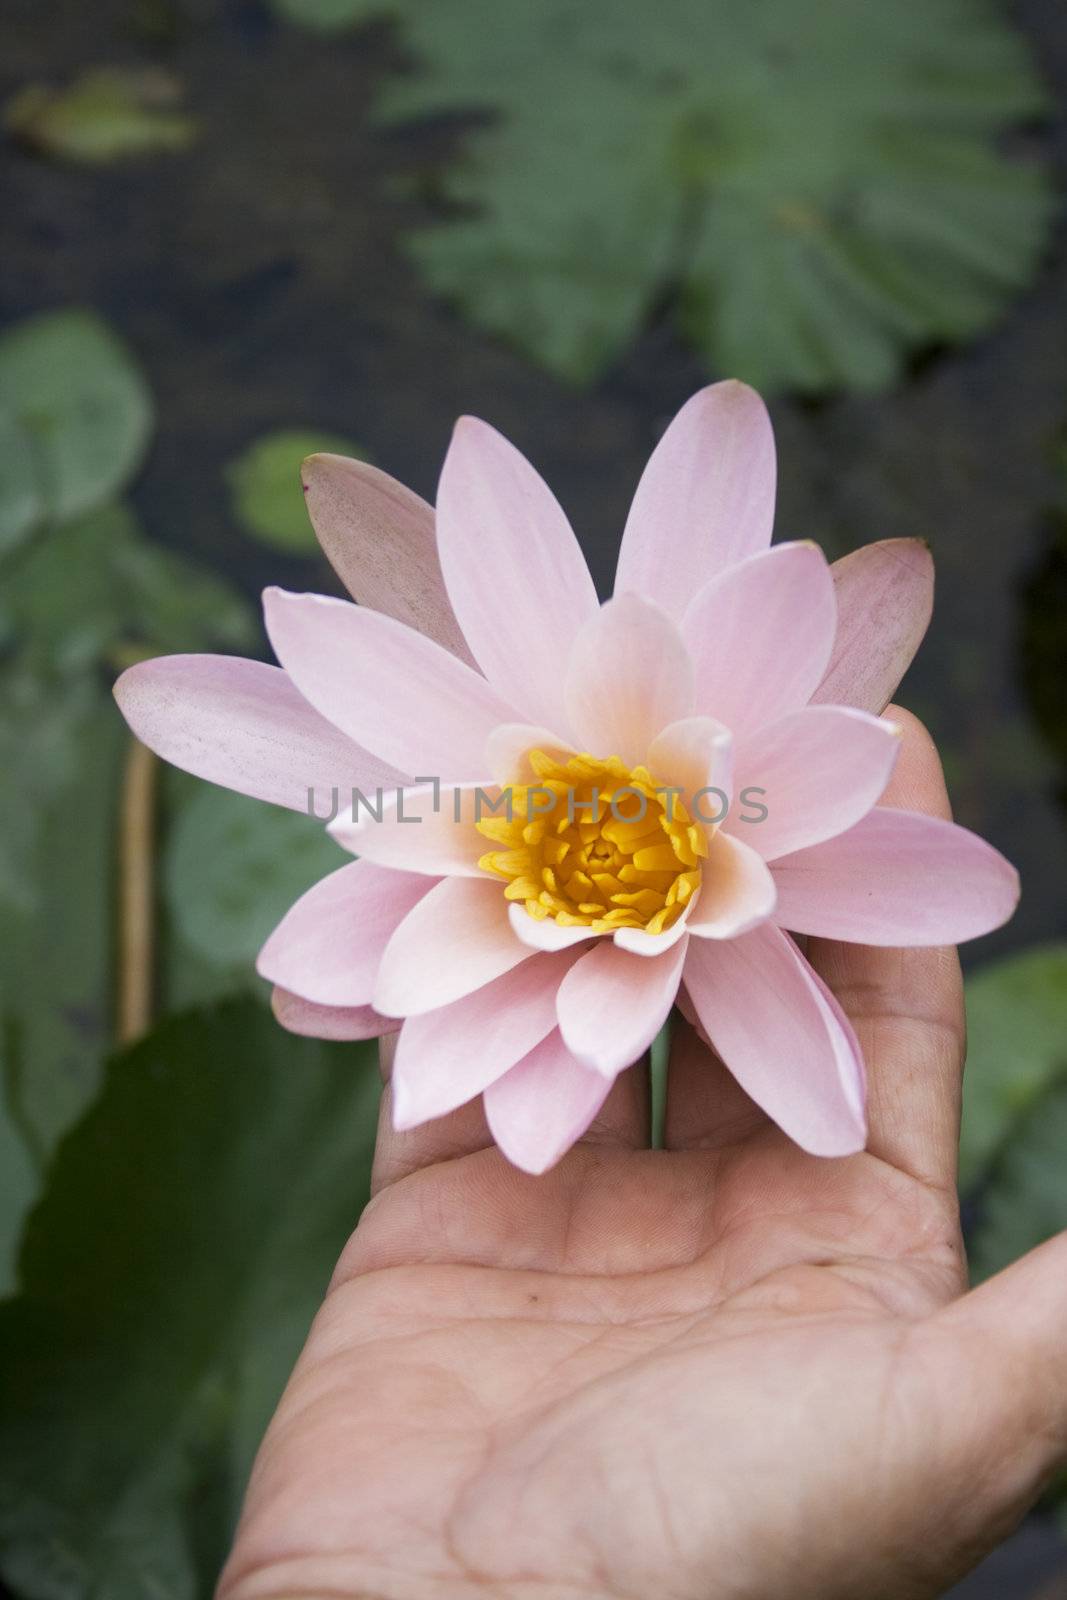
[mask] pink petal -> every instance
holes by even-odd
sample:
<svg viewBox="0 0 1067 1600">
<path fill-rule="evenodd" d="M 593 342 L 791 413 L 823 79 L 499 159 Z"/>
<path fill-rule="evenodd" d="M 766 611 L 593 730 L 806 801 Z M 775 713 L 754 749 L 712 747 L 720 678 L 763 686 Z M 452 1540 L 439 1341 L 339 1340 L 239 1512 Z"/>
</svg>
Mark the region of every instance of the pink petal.
<svg viewBox="0 0 1067 1600">
<path fill-rule="evenodd" d="M 761 728 L 744 742 L 736 757 L 739 793 L 755 793 L 768 814 L 760 821 L 744 821 L 745 808 L 734 808 L 725 826 L 768 860 L 818 843 L 850 828 L 873 807 L 886 788 L 900 749 L 900 730 L 896 725 L 850 707 L 822 706 L 803 708 Z"/>
<path fill-rule="evenodd" d="M 648 959 L 604 941 L 582 956 L 560 985 L 557 1003 L 559 1026 L 565 1044 L 579 1062 L 611 1078 L 642 1055 L 665 1022 L 677 993 L 686 950 L 684 938 L 658 958 Z"/>
<path fill-rule="evenodd" d="M 805 704 L 824 675 L 833 644 L 836 622 L 833 582 L 823 554 L 813 543 L 780 544 L 724 572 L 694 595 L 681 628 L 693 662 L 697 709 L 729 727 L 737 739 Z"/>
<path fill-rule="evenodd" d="M 393 617 L 472 665 L 471 657 L 446 592 L 438 556 L 432 507 L 392 477 L 365 462 L 325 453 L 308 456 L 301 469 L 308 512 L 319 541 L 332 566 L 354 598 L 371 609 Z"/>
<path fill-rule="evenodd" d="M 426 895 L 397 929 L 385 949 L 372 998 L 375 1008 L 388 1015 L 407 1017 L 438 1009 L 473 992 L 530 958 L 532 951 L 512 934 L 502 883 L 493 879 L 446 878 Z"/>
<path fill-rule="evenodd" d="M 663 955 L 688 934 L 688 918 L 693 904 L 691 900 L 682 914 L 670 928 L 658 934 L 650 934 L 640 928 L 620 928 L 612 935 L 612 943 L 619 949 L 646 959 L 654 959 Z"/>
<path fill-rule="evenodd" d="M 648 750 L 647 764 L 651 772 L 662 784 L 681 789 L 680 799 L 694 820 L 702 822 L 710 833 L 715 821 L 730 803 L 733 786 L 733 739 L 728 729 L 710 717 L 690 717 L 670 724 L 654 739 Z"/>
<path fill-rule="evenodd" d="M 694 1030 L 702 1041 L 710 1049 L 712 1048 L 706 1032 L 701 1024 L 683 981 L 680 986 L 676 1001 L 677 1009 Z"/>
<path fill-rule="evenodd" d="M 485 1091 L 485 1109 L 489 1127 L 501 1151 L 520 1169 L 536 1175 L 549 1169 L 590 1126 L 611 1089 L 610 1080 L 578 1063 L 566 1048 L 557 1029 Z"/>
<path fill-rule="evenodd" d="M 516 448 L 484 422 L 465 416 L 457 424 L 440 479 L 437 509 L 438 548 L 448 594 L 473 655 L 491 683 L 529 718 L 565 730 L 561 672 L 578 629 L 597 611 L 596 593 L 583 557 L 567 519 L 548 487 Z"/>
<path fill-rule="evenodd" d="M 623 537 L 616 580 L 616 595 L 629 590 L 655 601 L 671 616 L 680 621 L 694 592 L 718 573 L 770 544 L 774 513 L 776 469 L 773 433 L 765 406 L 754 390 L 734 380 L 706 387 L 687 402 L 669 426 L 652 455 L 637 489 Z"/>
<path fill-rule="evenodd" d="M 453 875 L 483 877 L 477 861 L 493 846 L 476 828 L 476 817 L 490 818 L 501 791 L 488 781 L 483 785 L 431 784 L 382 795 L 380 804 L 372 810 L 362 803 L 350 807 L 329 825 L 329 831 L 343 847 L 364 859 L 386 866 L 439 877 Z"/>
<path fill-rule="evenodd" d="M 537 779 L 533 769 L 526 757 L 533 748 L 563 761 L 575 753 L 573 747 L 560 741 L 557 735 L 542 727 L 521 723 L 508 723 L 496 727 L 487 739 L 485 767 L 501 785 L 535 783 Z"/>
<path fill-rule="evenodd" d="M 256 965 L 261 977 L 322 1006 L 358 1007 L 370 1004 L 379 961 L 396 928 L 433 888 L 432 880 L 416 875 L 392 871 L 365 861 L 347 864 L 312 887 L 290 909 L 262 947 Z"/>
<path fill-rule="evenodd" d="M 866 1141 L 862 1058 L 851 1027 L 828 1001 L 810 968 L 788 936 L 768 922 L 742 937 L 720 943 L 691 939 L 684 975 L 689 998 L 716 1052 L 752 1099 L 800 1146 L 814 1155 L 839 1156 L 861 1151 Z"/>
<path fill-rule="evenodd" d="M 535 1048 L 556 1026 L 556 997 L 560 982 L 577 957 L 567 952 L 529 960 L 469 995 L 441 1008 L 404 1021 L 393 1067 L 393 1122 L 400 1131 L 449 1112 L 473 1098 Z"/>
<path fill-rule="evenodd" d="M 114 695 L 131 729 L 146 746 L 167 761 L 195 775 L 253 797 L 326 817 L 334 804 L 334 791 L 342 804 L 354 785 L 367 791 L 402 780 L 400 771 L 360 748 L 310 706 L 281 669 L 257 661 L 211 655 L 158 656 L 127 669 L 114 685 Z"/>
<path fill-rule="evenodd" d="M 381 1016 L 370 1005 L 344 1008 L 316 1004 L 277 986 L 272 991 L 271 1004 L 275 1017 L 282 1026 L 294 1034 L 328 1040 L 368 1040 L 397 1031 L 397 1020 Z"/>
<path fill-rule="evenodd" d="M 420 779 L 473 780 L 483 771 L 485 741 L 496 724 L 515 720 L 515 714 L 477 673 L 436 644 L 392 619 L 345 601 L 314 595 L 295 595 L 274 587 L 264 592 L 264 611 L 270 642 L 298 688 L 324 716 L 350 736 L 402 770 Z"/>
<path fill-rule="evenodd" d="M 701 889 L 688 918 L 688 931 L 699 938 L 731 939 L 749 931 L 772 915 L 776 902 L 776 888 L 770 869 L 757 852 L 737 838 L 718 829 L 710 841 L 709 854 L 703 866 Z"/>
<path fill-rule="evenodd" d="M 914 947 L 954 944 L 990 932 L 1011 918 L 1019 897 L 1019 875 L 1000 853 L 978 836 L 951 822 L 904 810 L 876 807 L 850 830 L 826 842 L 775 861 L 772 867 L 779 893 L 775 921 L 796 931 L 871 945 Z"/>
<path fill-rule="evenodd" d="M 812 702 L 848 705 L 879 714 L 893 697 L 928 627 L 933 605 L 934 569 L 929 549 L 920 539 L 898 539 L 880 541 L 863 547 L 834 563 L 831 568 L 837 600 L 838 624 L 832 655 L 824 678 L 812 696 Z"/>
<path fill-rule="evenodd" d="M 532 950 L 549 952 L 567 949 L 582 941 L 602 937 L 595 934 L 586 926 L 566 927 L 547 917 L 541 921 L 531 917 L 522 905 L 510 902 L 509 919 L 512 930 L 521 943 Z"/>
<path fill-rule="evenodd" d="M 567 668 L 566 695 L 569 717 L 579 747 L 601 757 L 618 756 L 629 766 L 643 762 L 654 739 L 668 724 L 687 716 L 692 709 L 693 689 L 692 668 L 678 631 L 663 612 L 636 596 L 628 593 L 608 602 L 583 628 L 575 641 Z"/>
</svg>

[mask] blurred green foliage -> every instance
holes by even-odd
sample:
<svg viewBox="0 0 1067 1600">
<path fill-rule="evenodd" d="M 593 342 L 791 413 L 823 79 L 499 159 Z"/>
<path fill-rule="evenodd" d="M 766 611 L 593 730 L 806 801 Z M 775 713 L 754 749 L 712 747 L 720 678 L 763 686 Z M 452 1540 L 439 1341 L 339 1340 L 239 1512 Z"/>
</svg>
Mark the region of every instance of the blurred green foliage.
<svg viewBox="0 0 1067 1600">
<path fill-rule="evenodd" d="M 1036 947 L 982 968 L 967 984 L 968 1044 L 960 1170 L 961 1189 L 976 1196 L 979 1215 L 969 1243 L 973 1278 L 984 1278 L 1067 1226 L 1067 983 L 1067 943 Z"/>
<path fill-rule="evenodd" d="M 969 1247 L 972 1278 L 980 1281 L 1005 1267 L 1031 1249 L 1067 1228 L 1067 1186 L 1064 1179 L 1064 1154 L 1067 1149 L 1067 1073 L 1063 1074 L 1015 1123 L 998 1161 L 989 1173 L 982 1218 Z"/>
<path fill-rule="evenodd" d="M 0 749 L 8 810 L 0 850 L 0 1292 L 14 1295 L 0 1310 L 0 1571 L 29 1600 L 102 1594 L 175 1599 L 209 1594 L 222 1561 L 254 1449 L 342 1245 L 366 1198 L 378 1092 L 372 1048 L 293 1040 L 272 1020 L 252 966 L 259 943 L 295 897 L 346 858 L 315 822 L 171 775 L 163 793 L 160 881 L 163 960 L 157 987 L 167 1002 L 239 997 L 174 1018 L 111 1062 L 120 792 L 129 737 L 107 691 L 117 666 L 162 651 L 218 647 L 254 651 L 257 635 L 247 603 L 222 580 L 152 543 L 121 496 L 147 450 L 153 406 L 133 355 L 95 316 L 73 310 L 32 319 L 0 338 L 0 501 L 5 517 L 0 557 Z M 304 520 L 296 457 L 295 505 Z"/>
<path fill-rule="evenodd" d="M 0 604 L 0 646 L 15 643 L 23 661 L 43 673 L 63 675 L 102 664 L 116 666 L 145 655 L 211 643 L 233 649 L 252 649 L 257 637 L 248 604 L 218 577 L 147 541 L 134 513 L 124 503 L 116 502 L 56 527 L 32 542 L 6 565 Z"/>
<path fill-rule="evenodd" d="M 596 378 L 623 354 L 653 307 L 669 294 L 682 329 L 712 368 L 768 389 L 881 388 L 897 375 L 910 350 L 969 338 L 999 317 L 1011 295 L 1028 283 L 1047 239 L 1053 199 L 1046 172 L 1004 154 L 1003 134 L 1043 111 L 1044 97 L 1020 38 L 983 0 L 902 0 L 875 6 L 844 0 L 668 0 L 643 8 L 622 0 L 555 0 L 501 7 L 497 0 L 395 0 L 377 6 L 283 0 L 286 14 L 321 27 L 392 13 L 417 69 L 394 79 L 381 94 L 380 113 L 392 121 L 445 113 L 489 113 L 444 175 L 443 192 L 459 213 L 451 221 L 416 233 L 410 246 L 431 287 L 455 301 L 471 321 L 505 338 L 558 375 L 582 383 Z"/>
<path fill-rule="evenodd" d="M 1067 943 L 1037 947 L 986 966 L 970 979 L 967 990 L 968 1052 L 960 1158 L 960 1184 L 965 1192 L 978 1186 L 991 1172 L 1013 1130 L 1067 1082 Z M 1067 1184 L 1064 1180 L 1064 1223 L 1067 1227 Z"/>
<path fill-rule="evenodd" d="M 162 869 L 162 889 L 176 929 L 188 946 L 237 985 L 246 984 L 253 973 L 255 959 L 265 939 L 297 899 L 315 883 L 351 860 L 318 822 L 298 812 L 277 809 L 235 793 L 198 783 L 170 831 Z"/>
<path fill-rule="evenodd" d="M 59 1149 L 45 1197 L 27 1226 L 20 1262 L 21 1295 L 0 1308 L 0 1541 L 5 1579 L 26 1596 L 185 1600 L 210 1594 L 227 1547 L 254 1451 L 351 1227 L 365 1201 L 379 1083 L 372 1046 L 335 1046 L 286 1036 L 264 1008 L 249 999 L 170 1021 L 142 1043 L 110 1060 L 97 1102 Z"/>
</svg>

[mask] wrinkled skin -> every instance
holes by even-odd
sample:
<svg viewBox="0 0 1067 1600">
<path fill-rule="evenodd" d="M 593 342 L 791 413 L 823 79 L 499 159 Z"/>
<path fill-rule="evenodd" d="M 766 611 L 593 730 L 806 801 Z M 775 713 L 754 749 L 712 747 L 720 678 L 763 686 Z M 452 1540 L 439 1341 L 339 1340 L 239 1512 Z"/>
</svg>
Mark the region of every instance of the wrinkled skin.
<svg viewBox="0 0 1067 1600">
<path fill-rule="evenodd" d="M 519 1174 L 493 1149 L 478 1105 L 402 1137 L 391 1132 L 386 1091 L 373 1198 L 347 1250 L 260 1452 L 221 1600 L 499 1596 L 524 1600 L 910 1600 L 938 1594 L 1011 1529 L 1061 1459 L 1067 1425 L 1067 1252 L 1057 1240 L 968 1296 L 954 1187 L 963 1032 L 959 968 L 953 951 L 884 952 L 814 942 L 809 953 L 855 1020 L 870 1070 L 871 1140 L 865 1154 L 836 1162 L 807 1157 L 774 1129 L 687 1028 L 674 1040 L 663 1151 L 647 1149 L 647 1080 L 638 1068 L 623 1075 L 591 1135 L 544 1179 Z M 907 721 L 907 741 L 888 802 L 947 813 L 937 755 L 917 723 Z"/>
</svg>

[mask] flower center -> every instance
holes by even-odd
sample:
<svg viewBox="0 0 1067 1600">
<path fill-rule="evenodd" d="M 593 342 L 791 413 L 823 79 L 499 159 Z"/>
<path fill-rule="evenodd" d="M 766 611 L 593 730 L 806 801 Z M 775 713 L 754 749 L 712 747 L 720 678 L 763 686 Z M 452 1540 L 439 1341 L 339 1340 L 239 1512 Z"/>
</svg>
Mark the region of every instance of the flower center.
<svg viewBox="0 0 1067 1600">
<path fill-rule="evenodd" d="M 507 880 L 506 898 L 524 902 L 527 913 L 539 921 L 551 918 L 562 926 L 588 926 L 593 933 L 606 933 L 622 927 L 642 929 L 651 934 L 662 933 L 676 921 L 699 886 L 708 843 L 703 828 L 691 820 L 679 791 L 666 788 L 641 765 L 630 769 L 617 757 L 602 759 L 583 753 L 561 762 L 537 749 L 526 756 L 539 782 L 503 790 L 498 808 L 502 813 L 477 822 L 478 831 L 501 847 L 481 857 L 479 865 Z"/>
</svg>

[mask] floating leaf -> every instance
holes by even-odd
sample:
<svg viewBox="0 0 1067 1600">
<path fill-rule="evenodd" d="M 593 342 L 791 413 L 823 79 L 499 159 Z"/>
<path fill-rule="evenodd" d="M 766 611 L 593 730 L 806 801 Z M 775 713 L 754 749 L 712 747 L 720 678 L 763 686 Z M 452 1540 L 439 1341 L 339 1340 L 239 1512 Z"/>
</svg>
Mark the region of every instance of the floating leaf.
<svg viewBox="0 0 1067 1600">
<path fill-rule="evenodd" d="M 1016 1128 L 1056 1083 L 1067 1080 L 1067 947 L 1066 943 L 1040 946 L 986 966 L 967 982 L 968 1056 L 964 1085 L 964 1110 L 961 1143 L 961 1188 L 973 1188 L 1009 1139 L 1014 1144 Z"/>
<path fill-rule="evenodd" d="M 0 1307 L 0 1560 L 6 1583 L 27 1596 L 84 1600 L 103 1595 L 133 1600 L 188 1600 L 210 1593 L 229 1539 L 254 1450 L 367 1193 L 378 1093 L 373 1047 L 323 1044 L 286 1035 L 264 1009 L 248 1001 L 177 1019 L 110 1063 L 101 1097 L 59 1150 L 42 1203 L 29 1222 L 21 1258 L 22 1297 Z"/>
<path fill-rule="evenodd" d="M 313 818 L 278 808 L 213 786 L 199 784 L 179 812 L 170 834 L 164 869 L 164 893 L 176 927 L 187 944 L 211 965 L 229 970 L 247 982 L 260 947 L 291 904 L 313 884 L 351 859 Z"/>
<path fill-rule="evenodd" d="M 41 515 L 60 523 L 98 505 L 122 489 L 139 468 L 151 433 L 154 413 L 149 390 L 126 346 L 94 314 L 77 309 L 43 314 L 18 324 L 0 336 L 0 414 L 14 421 L 21 433 L 5 429 L 6 446 L 20 453 L 20 465 L 13 469 L 25 480 L 29 472 L 21 453 L 26 450 L 37 485 L 32 498 Z"/>
<path fill-rule="evenodd" d="M 388 0 L 273 0 L 274 9 L 281 16 L 304 27 L 325 33 L 345 30 L 359 23 L 390 13 L 396 7 Z"/>
<path fill-rule="evenodd" d="M 50 156 L 82 163 L 107 163 L 121 158 L 184 149 L 196 135 L 196 123 L 180 110 L 182 87 L 170 74 L 161 71 L 103 68 L 87 72 L 64 90 L 36 84 L 23 88 L 8 105 L 4 120 L 9 132 L 28 149 Z"/>
<path fill-rule="evenodd" d="M 1012 294 L 1031 279 L 1047 237 L 1054 202 L 1045 172 L 1004 153 L 1003 133 L 1042 109 L 1044 99 L 1020 37 L 981 0 L 899 0 L 872 7 L 845 0 L 668 0 L 643 8 L 622 0 L 552 0 L 507 9 L 505 24 L 492 0 L 395 1 L 416 66 L 386 92 L 385 111 L 393 118 L 476 111 L 497 114 L 466 139 L 465 156 L 445 175 L 445 194 L 463 214 L 413 238 L 415 254 L 433 288 L 457 301 L 467 315 L 568 379 L 592 380 L 622 354 L 649 313 L 671 292 L 682 327 L 713 368 L 769 388 L 876 388 L 893 379 L 910 349 L 971 337 L 994 322 Z"/>
<path fill-rule="evenodd" d="M 235 514 L 246 530 L 269 545 L 294 554 L 318 549 L 306 510 L 300 476 L 301 462 L 309 455 L 320 452 L 367 459 L 357 447 L 339 436 L 305 430 L 281 430 L 264 435 L 226 469 Z"/>
<path fill-rule="evenodd" d="M 981 1219 L 970 1240 L 969 1254 L 973 1279 L 979 1281 L 1002 1269 L 1031 1249 L 1067 1227 L 1067 1177 L 1063 1156 L 1067 1145 L 1067 1083 L 1062 1082 L 1035 1101 L 1017 1125 L 991 1173 L 983 1197 Z"/>
<path fill-rule="evenodd" d="M 111 505 L 49 531 L 17 555 L 5 568 L 0 604 L 0 643 L 21 648 L 24 660 L 44 672 L 76 672 L 105 661 L 116 664 L 137 656 L 212 646 L 239 649 L 253 646 L 258 635 L 248 603 L 222 580 L 144 538 L 134 513 L 122 505 Z"/>
</svg>

